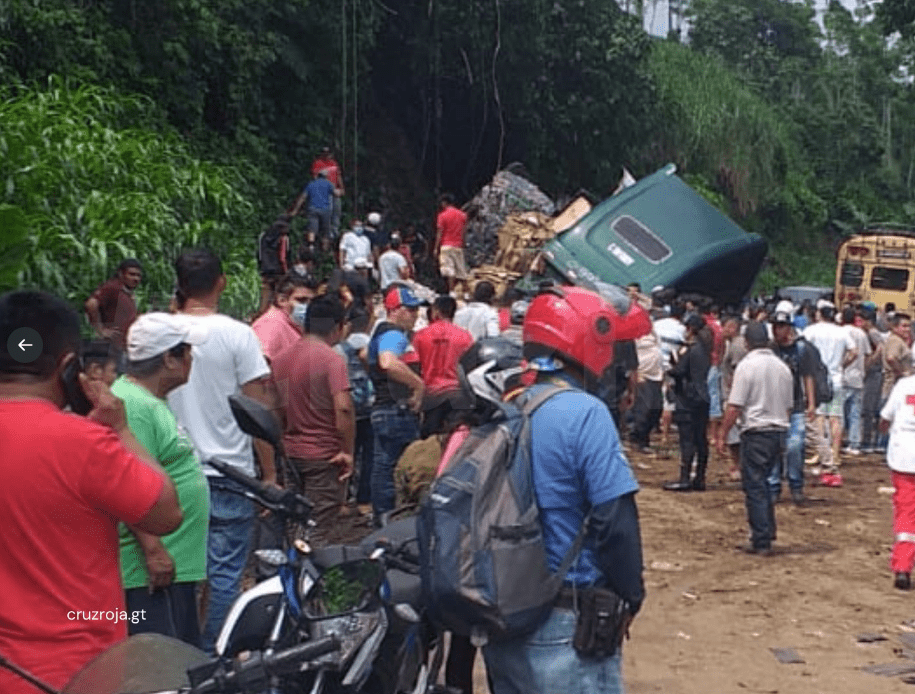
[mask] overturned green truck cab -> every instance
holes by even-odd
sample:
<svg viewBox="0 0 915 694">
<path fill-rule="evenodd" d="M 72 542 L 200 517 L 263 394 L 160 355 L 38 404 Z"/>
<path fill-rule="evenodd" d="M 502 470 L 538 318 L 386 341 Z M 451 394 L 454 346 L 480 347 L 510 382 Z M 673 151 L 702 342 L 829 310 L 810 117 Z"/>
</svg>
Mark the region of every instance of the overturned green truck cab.
<svg viewBox="0 0 915 694">
<path fill-rule="evenodd" d="M 745 231 L 706 201 L 675 174 L 675 165 L 670 165 L 644 178 L 598 205 L 571 227 L 544 246 L 543 255 L 553 275 L 558 274 L 565 282 L 595 288 L 602 284 L 626 285 L 637 281 L 645 293 L 661 288 L 682 292 L 693 292 L 712 297 L 722 304 L 738 304 L 748 295 L 769 247 L 764 237 Z"/>
</svg>

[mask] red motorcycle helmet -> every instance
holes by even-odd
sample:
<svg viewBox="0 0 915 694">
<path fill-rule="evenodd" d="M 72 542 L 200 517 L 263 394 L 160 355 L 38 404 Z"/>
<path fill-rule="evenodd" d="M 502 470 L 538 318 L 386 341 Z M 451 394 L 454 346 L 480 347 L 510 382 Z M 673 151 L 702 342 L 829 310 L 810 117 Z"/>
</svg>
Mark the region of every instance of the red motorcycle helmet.
<svg viewBox="0 0 915 694">
<path fill-rule="evenodd" d="M 523 324 L 524 355 L 529 360 L 540 356 L 554 355 L 566 361 L 570 360 L 582 367 L 592 376 L 599 379 L 613 359 L 615 340 L 637 339 L 651 330 L 650 318 L 644 310 L 635 303 L 621 304 L 622 298 L 614 296 L 612 304 L 593 291 L 573 286 L 547 288 L 531 302 Z M 622 308 L 622 314 L 615 306 Z"/>
</svg>

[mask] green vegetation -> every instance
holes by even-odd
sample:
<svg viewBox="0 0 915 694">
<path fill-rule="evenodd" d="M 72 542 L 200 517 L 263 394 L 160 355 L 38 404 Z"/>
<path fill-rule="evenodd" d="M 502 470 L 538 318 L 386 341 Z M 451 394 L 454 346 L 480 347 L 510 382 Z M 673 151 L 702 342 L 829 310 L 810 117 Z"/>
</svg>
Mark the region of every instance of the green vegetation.
<svg viewBox="0 0 915 694">
<path fill-rule="evenodd" d="M 0 286 L 40 286 L 80 303 L 126 254 L 136 254 L 148 268 L 142 305 L 162 306 L 172 290 L 171 260 L 181 247 L 206 243 L 222 254 L 231 278 L 226 307 L 240 317 L 254 309 L 258 287 L 252 249 L 257 235 L 293 198 L 306 179 L 309 162 L 319 146 L 334 143 L 347 180 L 346 214 L 381 208 L 394 225 L 416 220 L 428 232 L 434 191 L 451 190 L 466 199 L 509 161 L 523 162 L 537 183 L 557 199 L 585 188 L 600 197 L 611 192 L 624 165 L 640 177 L 673 160 L 688 182 L 749 230 L 766 235 L 775 250 L 760 285 L 826 282 L 839 238 L 874 220 L 915 224 L 915 94 L 909 74 L 915 55 L 915 3 L 895 0 L 849 12 L 840 2 L 830 2 L 820 26 L 807 0 L 688 0 L 689 42 L 653 40 L 616 4 L 591 0 L 436 0 L 421 4 L 404 0 L 151 0 L 142 3 L 117 0 L 8 0 L 0 15 Z M 625 3 L 642 11 L 649 3 Z"/>
<path fill-rule="evenodd" d="M 172 265 L 180 250 L 205 244 L 221 254 L 231 279 L 225 299 L 226 308 L 241 315 L 257 302 L 258 279 L 247 237 L 240 244 L 233 230 L 252 227 L 252 210 L 243 181 L 235 170 L 196 160 L 174 132 L 162 126 L 153 131 L 148 114 L 154 111 L 145 98 L 121 96 L 112 90 L 87 86 L 75 88 L 55 78 L 45 90 L 3 90 L 0 94 L 0 196 L 4 233 L 0 241 L 6 269 L 0 277 L 5 286 L 23 285 L 44 288 L 79 305 L 124 257 L 136 256 L 143 263 L 146 275 L 139 294 L 143 306 L 167 309 L 174 283 Z"/>
</svg>

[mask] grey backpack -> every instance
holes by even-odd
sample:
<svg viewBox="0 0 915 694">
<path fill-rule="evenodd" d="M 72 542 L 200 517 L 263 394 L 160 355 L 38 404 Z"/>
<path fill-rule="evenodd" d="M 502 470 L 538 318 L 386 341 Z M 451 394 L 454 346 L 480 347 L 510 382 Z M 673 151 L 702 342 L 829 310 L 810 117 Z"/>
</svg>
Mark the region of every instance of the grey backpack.
<svg viewBox="0 0 915 694">
<path fill-rule="evenodd" d="M 538 508 L 532 482 L 530 417 L 536 409 L 565 387 L 551 386 L 526 390 L 512 403 L 503 405 L 494 420 L 474 429 L 452 458 L 443 474 L 433 483 L 421 509 L 417 524 L 424 604 L 436 625 L 455 633 L 473 637 L 477 643 L 506 639 L 535 630 L 549 613 L 571 563 L 581 548 L 586 522 L 555 573 L 549 571 Z"/>
</svg>

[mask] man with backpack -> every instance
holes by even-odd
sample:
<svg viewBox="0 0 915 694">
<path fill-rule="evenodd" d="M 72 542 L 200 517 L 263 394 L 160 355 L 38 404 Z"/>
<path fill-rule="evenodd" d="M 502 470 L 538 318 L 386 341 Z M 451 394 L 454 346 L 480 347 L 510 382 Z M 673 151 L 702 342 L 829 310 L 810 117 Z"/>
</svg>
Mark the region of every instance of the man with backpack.
<svg viewBox="0 0 915 694">
<path fill-rule="evenodd" d="M 588 391 L 598 386 L 599 377 L 612 362 L 617 312 L 599 296 L 582 288 L 567 287 L 548 291 L 533 299 L 524 322 L 524 355 L 538 370 L 537 380 L 524 395 L 534 400 L 552 387 L 557 388 L 530 416 L 530 467 L 549 570 L 560 575 L 567 569 L 557 598 L 546 618 L 533 632 L 489 642 L 484 651 L 494 694 L 568 691 L 571 682 L 583 692 L 621 692 L 620 645 L 629 620 L 637 613 L 644 597 L 641 542 L 635 496 L 638 486 L 621 448 L 619 437 L 607 407 Z M 601 612 L 613 615 L 610 619 L 600 619 Z"/>
<path fill-rule="evenodd" d="M 370 341 L 369 329 L 373 319 L 371 312 L 355 302 L 347 311 L 346 328 L 347 337 L 339 342 L 335 348 L 346 360 L 356 419 L 356 425 L 354 447 L 354 470 L 356 489 L 355 493 L 357 505 L 361 507 L 369 505 L 371 501 L 371 476 L 374 442 L 370 416 L 375 399 L 374 387 L 367 370 L 367 348 Z"/>
<path fill-rule="evenodd" d="M 799 505 L 804 503 L 803 487 L 804 483 L 803 472 L 806 421 L 816 416 L 814 372 L 815 353 L 805 341 L 795 339 L 792 314 L 787 311 L 778 309 L 771 320 L 776 353 L 790 369 L 793 380 L 793 404 L 789 419 L 789 425 L 784 454 L 769 476 L 768 481 L 773 500 L 777 500 L 781 492 L 781 478 L 787 476 L 792 501 Z"/>
</svg>

